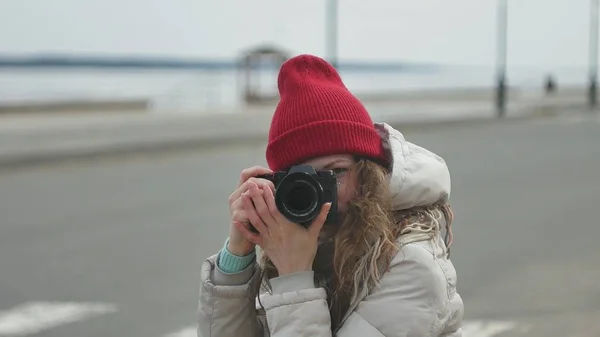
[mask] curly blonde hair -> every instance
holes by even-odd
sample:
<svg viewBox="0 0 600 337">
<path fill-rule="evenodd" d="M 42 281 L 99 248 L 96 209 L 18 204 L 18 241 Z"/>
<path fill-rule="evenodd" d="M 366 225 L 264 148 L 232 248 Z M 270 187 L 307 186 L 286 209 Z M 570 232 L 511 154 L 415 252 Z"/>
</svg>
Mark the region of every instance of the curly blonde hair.
<svg viewBox="0 0 600 337">
<path fill-rule="evenodd" d="M 432 237 L 439 231 L 439 220 L 444 217 L 447 225 L 446 242 L 450 246 L 452 238 L 449 228 L 453 215 L 448 205 L 436 205 L 397 212 L 392 211 L 392 201 L 389 189 L 389 171 L 384 167 L 367 159 L 358 159 L 355 170 L 358 180 L 357 194 L 349 203 L 340 225 L 336 226 L 329 239 L 320 244 L 313 266 L 316 285 L 326 289 L 333 331 L 340 325 L 349 307 L 356 301 L 367 295 L 373 288 L 377 287 L 382 276 L 388 269 L 392 259 L 400 248 L 397 241 L 400 236 L 416 232 Z M 263 255 L 261 261 L 263 272 L 262 290 L 272 292 L 269 279 L 279 276 L 277 270 L 267 256 Z"/>
</svg>

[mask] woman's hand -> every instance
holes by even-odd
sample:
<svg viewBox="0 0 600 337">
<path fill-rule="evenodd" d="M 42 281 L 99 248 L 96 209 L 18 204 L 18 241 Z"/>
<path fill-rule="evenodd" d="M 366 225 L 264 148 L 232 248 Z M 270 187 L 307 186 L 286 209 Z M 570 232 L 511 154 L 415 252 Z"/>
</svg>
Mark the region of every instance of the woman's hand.
<svg viewBox="0 0 600 337">
<path fill-rule="evenodd" d="M 275 188 L 272 182 L 265 179 L 255 178 L 256 176 L 271 173 L 272 171 L 266 168 L 256 166 L 246 169 L 241 172 L 240 180 L 236 190 L 230 195 L 229 200 L 231 219 L 228 248 L 227 246 L 228 251 L 237 256 L 243 256 L 247 255 L 254 250 L 255 244 L 247 240 L 234 223 L 242 223 L 245 227 L 249 225 L 249 220 L 245 210 L 241 195 L 247 191 L 250 186 L 256 186 L 260 194 L 264 190 L 274 190 Z"/>
<path fill-rule="evenodd" d="M 247 226 L 240 222 L 235 222 L 237 229 L 243 234 L 247 241 L 260 246 L 278 270 L 280 276 L 302 271 L 312 270 L 312 265 L 317 251 L 319 234 L 327 217 L 331 204 L 327 203 L 322 208 L 318 216 L 308 228 L 291 222 L 284 217 L 277 209 L 272 189 L 261 189 L 256 183 L 250 183 L 249 190 L 242 194 L 243 209 L 250 222 L 256 229 L 258 233 L 251 232 Z"/>
</svg>

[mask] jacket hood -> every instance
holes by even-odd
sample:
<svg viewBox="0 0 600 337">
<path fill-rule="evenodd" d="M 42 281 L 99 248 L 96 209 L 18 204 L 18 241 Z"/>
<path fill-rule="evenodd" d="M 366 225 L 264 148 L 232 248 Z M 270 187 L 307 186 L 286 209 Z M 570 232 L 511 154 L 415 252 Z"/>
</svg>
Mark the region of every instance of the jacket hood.
<svg viewBox="0 0 600 337">
<path fill-rule="evenodd" d="M 428 150 L 405 140 L 403 134 L 386 123 L 376 123 L 375 126 L 381 137 L 384 148 L 391 167 L 390 184 L 390 190 L 392 194 L 393 209 L 396 211 L 409 209 L 414 207 L 427 206 L 437 203 L 447 203 L 451 189 L 451 182 L 449 170 L 443 158 Z"/>
</svg>

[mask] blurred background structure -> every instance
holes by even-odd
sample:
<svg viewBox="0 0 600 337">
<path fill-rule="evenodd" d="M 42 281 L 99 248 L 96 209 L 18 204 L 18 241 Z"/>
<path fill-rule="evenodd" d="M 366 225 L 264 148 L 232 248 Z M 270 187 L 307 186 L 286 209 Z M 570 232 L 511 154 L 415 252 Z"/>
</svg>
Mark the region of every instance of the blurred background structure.
<svg viewBox="0 0 600 337">
<path fill-rule="evenodd" d="M 600 337 L 600 230 L 597 217 L 600 163 L 600 124 L 597 106 L 598 74 L 598 0 L 420 0 L 304 0 L 295 2 L 276 0 L 175 0 L 156 2 L 137 0 L 62 0 L 46 1 L 2 0 L 0 10 L 0 336 L 159 336 L 184 337 L 197 335 L 194 326 L 200 262 L 221 247 L 228 230 L 227 198 L 244 167 L 264 164 L 264 143 L 278 96 L 276 74 L 283 61 L 302 52 L 324 57 L 338 68 L 346 85 L 365 103 L 375 121 L 384 121 L 400 129 L 407 138 L 441 155 L 448 162 L 453 179 L 452 205 L 456 214 L 452 257 L 459 274 L 459 290 L 466 303 L 464 337 L 543 336 Z"/>
<path fill-rule="evenodd" d="M 169 4 L 146 6 L 133 0 L 123 3 L 84 4 L 74 1 L 62 0 L 59 6 L 45 4 L 30 8 L 29 2 L 3 1 L 3 28 L 0 32 L 0 111 L 21 110 L 34 102 L 44 105 L 109 102 L 162 111 L 228 111 L 239 109 L 245 102 L 247 88 L 236 70 L 246 51 L 268 46 L 286 51 L 288 56 L 300 53 L 313 53 L 327 58 L 339 68 L 351 89 L 364 94 L 399 94 L 416 91 L 423 92 L 478 90 L 479 95 L 498 87 L 497 109 L 504 111 L 507 91 L 514 91 L 516 97 L 543 94 L 544 80 L 550 73 L 562 89 L 595 87 L 595 61 L 597 57 L 597 6 L 595 1 L 482 1 L 464 0 L 451 4 L 431 0 L 417 3 L 378 1 L 371 3 L 308 0 L 299 8 L 265 0 L 258 4 L 228 3 L 206 4 L 183 0 Z M 273 77 L 280 63 L 263 61 L 259 72 L 264 91 L 275 91 Z M 588 100 L 594 103 L 595 95 L 589 95 Z"/>
</svg>

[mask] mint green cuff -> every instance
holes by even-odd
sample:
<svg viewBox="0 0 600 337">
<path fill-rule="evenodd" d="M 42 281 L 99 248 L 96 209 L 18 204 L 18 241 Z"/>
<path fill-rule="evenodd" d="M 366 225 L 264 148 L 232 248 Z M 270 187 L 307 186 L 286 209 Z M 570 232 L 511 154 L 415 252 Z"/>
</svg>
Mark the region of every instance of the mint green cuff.
<svg viewBox="0 0 600 337">
<path fill-rule="evenodd" d="M 222 272 L 230 274 L 238 273 L 246 269 L 250 264 L 254 262 L 256 255 L 255 249 L 249 254 L 245 256 L 238 256 L 231 253 L 227 250 L 227 245 L 230 239 L 227 239 L 224 245 L 219 254 L 219 257 L 217 262 L 217 266 Z"/>
</svg>

